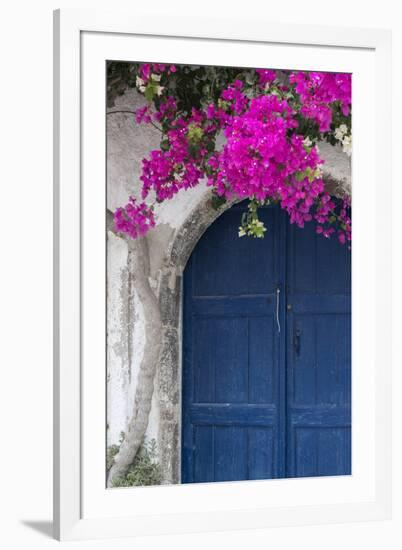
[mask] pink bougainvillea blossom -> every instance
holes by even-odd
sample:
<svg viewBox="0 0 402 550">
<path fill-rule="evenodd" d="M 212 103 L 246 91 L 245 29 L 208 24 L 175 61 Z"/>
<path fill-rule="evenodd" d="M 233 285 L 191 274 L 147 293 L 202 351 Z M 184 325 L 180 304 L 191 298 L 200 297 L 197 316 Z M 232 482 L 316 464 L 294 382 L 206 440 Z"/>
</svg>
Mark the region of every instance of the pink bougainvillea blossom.
<svg viewBox="0 0 402 550">
<path fill-rule="evenodd" d="M 345 116 L 349 114 L 351 103 L 351 75 L 344 73 L 302 72 L 292 72 L 289 79 L 295 86 L 295 88 L 301 99 L 301 114 L 316 121 L 321 132 L 326 132 L 330 129 L 330 125 L 332 120 L 332 111 L 330 105 L 335 102 L 340 102 L 342 112 Z"/>
<path fill-rule="evenodd" d="M 221 152 L 210 159 L 209 164 L 212 171 L 207 183 L 215 188 L 218 194 L 229 199 L 234 196 L 240 198 L 255 198 L 260 201 L 271 199 L 278 200 L 283 208 L 288 212 L 292 223 L 302 226 L 313 217 L 311 211 L 313 205 L 324 192 L 324 186 L 320 170 L 321 160 L 316 147 L 306 148 L 303 142 L 303 136 L 295 134 L 288 138 L 288 131 L 298 126 L 294 117 L 294 113 L 286 100 L 280 100 L 276 95 L 263 95 L 251 100 L 248 108 L 243 115 L 233 117 L 230 124 L 226 126 L 224 131 L 226 142 Z"/>
<path fill-rule="evenodd" d="M 137 123 L 143 123 L 141 122 L 147 123 L 151 122 L 152 118 L 150 114 L 151 110 L 149 105 L 146 105 L 146 106 L 139 108 L 134 112 L 135 116 L 135 119 Z"/>
<path fill-rule="evenodd" d="M 156 74 L 158 75 L 164 73 L 170 74 L 176 72 L 176 65 L 157 64 L 145 63 L 140 65 L 139 74 L 140 78 L 146 81 L 150 80 L 151 74 Z"/>
<path fill-rule="evenodd" d="M 134 239 L 147 233 L 150 228 L 155 226 L 155 222 L 153 210 L 144 203 L 138 203 L 134 197 L 130 197 L 128 204 L 123 208 L 122 206 L 116 210 L 114 214 L 114 225 L 117 232 L 123 233 L 128 235 Z"/>
<path fill-rule="evenodd" d="M 168 96 L 165 100 L 160 103 L 159 109 L 155 112 L 154 117 L 155 120 L 160 121 L 165 120 L 170 121 L 174 119 L 176 115 L 177 105 L 175 100 L 172 96 Z"/>
<path fill-rule="evenodd" d="M 264 86 L 274 81 L 276 77 L 276 71 L 272 70 L 262 69 L 256 69 L 256 73 L 258 74 L 259 80 L 259 85 Z"/>
<path fill-rule="evenodd" d="M 201 164 L 207 153 L 207 149 L 203 146 L 202 141 L 205 132 L 202 125 L 206 120 L 205 112 L 194 109 L 188 119 L 181 117 L 171 122 L 171 127 L 167 132 L 167 150 L 152 150 L 148 158 L 143 159 L 143 168 L 141 178 L 143 184 L 142 197 L 146 198 L 151 190 L 155 192 L 157 200 L 161 201 L 172 198 L 180 189 L 187 189 L 193 187 L 199 183 L 204 174 L 201 168 Z M 163 113 L 159 111 L 160 119 L 171 116 L 166 109 Z"/>
</svg>

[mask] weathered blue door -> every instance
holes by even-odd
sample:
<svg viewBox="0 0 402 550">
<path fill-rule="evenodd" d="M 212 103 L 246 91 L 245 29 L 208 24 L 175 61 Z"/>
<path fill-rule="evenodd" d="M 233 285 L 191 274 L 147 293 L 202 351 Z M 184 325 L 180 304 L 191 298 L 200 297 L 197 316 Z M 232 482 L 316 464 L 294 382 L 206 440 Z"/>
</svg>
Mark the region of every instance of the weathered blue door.
<svg viewBox="0 0 402 550">
<path fill-rule="evenodd" d="M 209 228 L 196 246 L 185 270 L 183 324 L 184 339 L 183 364 L 182 477 L 183 483 L 307 476 L 350 474 L 350 358 L 351 335 L 350 312 L 350 251 L 333 239 L 328 240 L 316 235 L 313 224 L 301 230 L 289 224 L 285 214 L 277 207 L 263 208 L 261 216 L 267 228 L 264 239 L 249 239 L 236 236 L 243 204 L 229 209 Z"/>
</svg>

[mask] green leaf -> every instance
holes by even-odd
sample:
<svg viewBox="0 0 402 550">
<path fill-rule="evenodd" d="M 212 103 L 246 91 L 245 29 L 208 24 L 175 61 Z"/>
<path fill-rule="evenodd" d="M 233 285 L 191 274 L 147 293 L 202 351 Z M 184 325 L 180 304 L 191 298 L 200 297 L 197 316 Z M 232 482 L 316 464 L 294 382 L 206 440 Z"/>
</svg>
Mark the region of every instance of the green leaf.
<svg viewBox="0 0 402 550">
<path fill-rule="evenodd" d="M 154 85 L 150 83 L 147 86 L 144 93 L 145 98 L 150 102 L 153 100 L 155 93 L 155 89 Z"/>
<path fill-rule="evenodd" d="M 190 143 L 189 146 L 189 152 L 190 156 L 195 157 L 196 157 L 199 150 L 199 146 L 192 143 Z"/>
<path fill-rule="evenodd" d="M 224 204 L 226 203 L 226 199 L 225 197 L 214 194 L 211 199 L 211 204 L 214 209 L 217 210 Z"/>
<path fill-rule="evenodd" d="M 169 148 L 169 143 L 168 139 L 163 139 L 160 144 L 160 148 L 164 151 L 167 151 Z"/>
<path fill-rule="evenodd" d="M 208 152 L 211 153 L 215 150 L 215 144 L 214 140 L 210 140 L 205 143 L 205 146 Z"/>
</svg>

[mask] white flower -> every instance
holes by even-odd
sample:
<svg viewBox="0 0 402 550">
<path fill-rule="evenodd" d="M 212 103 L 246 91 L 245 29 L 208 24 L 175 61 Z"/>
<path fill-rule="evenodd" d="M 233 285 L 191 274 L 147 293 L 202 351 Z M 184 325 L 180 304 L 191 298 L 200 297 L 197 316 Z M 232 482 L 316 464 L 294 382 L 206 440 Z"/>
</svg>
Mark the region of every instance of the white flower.
<svg viewBox="0 0 402 550">
<path fill-rule="evenodd" d="M 323 176 L 323 171 L 320 166 L 317 166 L 317 167 L 314 172 L 313 175 L 315 178 L 319 178 Z"/>
<path fill-rule="evenodd" d="M 335 129 L 334 135 L 335 137 L 338 141 L 342 141 L 342 140 L 344 136 L 347 132 L 348 130 L 346 125 L 345 124 L 341 124 L 338 128 Z"/>
<path fill-rule="evenodd" d="M 153 80 L 157 82 L 159 82 L 161 79 L 161 75 L 153 74 L 151 74 L 152 81 Z"/>
<path fill-rule="evenodd" d="M 163 91 L 165 88 L 166 87 L 158 86 L 157 85 L 156 91 L 158 96 L 161 96 Z"/>
<path fill-rule="evenodd" d="M 342 141 L 342 145 L 343 151 L 344 152 L 349 156 L 351 156 L 352 152 L 352 136 L 345 136 Z"/>
<path fill-rule="evenodd" d="M 145 81 L 141 78 L 138 76 L 136 78 L 136 86 L 139 87 L 143 86 L 145 83 Z"/>
<path fill-rule="evenodd" d="M 239 229 L 238 236 L 241 237 L 246 235 L 246 232 L 243 227 L 239 227 Z"/>
<path fill-rule="evenodd" d="M 303 141 L 303 145 L 307 147 L 311 147 L 311 146 L 313 143 L 309 137 L 307 136 Z"/>
</svg>

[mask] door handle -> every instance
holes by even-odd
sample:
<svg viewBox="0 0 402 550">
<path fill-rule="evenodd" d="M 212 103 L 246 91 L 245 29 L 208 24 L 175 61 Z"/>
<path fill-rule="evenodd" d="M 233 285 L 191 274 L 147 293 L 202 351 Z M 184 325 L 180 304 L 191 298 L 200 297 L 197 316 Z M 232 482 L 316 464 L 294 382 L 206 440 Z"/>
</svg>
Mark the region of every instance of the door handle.
<svg viewBox="0 0 402 550">
<path fill-rule="evenodd" d="M 279 334 L 281 331 L 280 321 L 279 316 L 280 298 L 280 289 L 281 288 L 277 287 L 276 294 L 276 319 L 278 331 Z"/>
<path fill-rule="evenodd" d="M 294 345 L 294 349 L 296 357 L 299 357 L 300 355 L 301 339 L 301 334 L 302 332 L 300 328 L 297 328 L 294 333 L 294 339 L 293 343 Z"/>
</svg>

